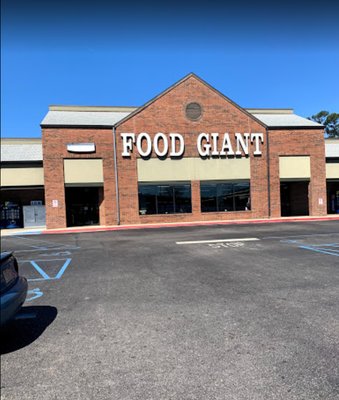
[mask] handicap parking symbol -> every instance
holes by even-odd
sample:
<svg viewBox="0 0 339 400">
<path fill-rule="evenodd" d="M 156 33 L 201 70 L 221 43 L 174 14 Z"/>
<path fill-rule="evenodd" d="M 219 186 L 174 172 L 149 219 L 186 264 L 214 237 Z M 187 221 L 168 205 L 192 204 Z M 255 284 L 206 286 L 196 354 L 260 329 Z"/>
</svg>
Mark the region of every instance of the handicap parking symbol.
<svg viewBox="0 0 339 400">
<path fill-rule="evenodd" d="M 36 299 L 42 296 L 43 296 L 43 292 L 38 288 L 34 288 L 36 289 L 28 290 L 27 295 L 26 302 L 28 302 Z"/>
</svg>

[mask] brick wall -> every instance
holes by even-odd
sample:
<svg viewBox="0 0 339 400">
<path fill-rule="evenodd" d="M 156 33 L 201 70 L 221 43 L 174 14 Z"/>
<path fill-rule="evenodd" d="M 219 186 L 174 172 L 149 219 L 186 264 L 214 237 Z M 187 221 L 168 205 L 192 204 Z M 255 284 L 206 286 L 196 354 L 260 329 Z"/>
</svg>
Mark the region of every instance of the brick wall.
<svg viewBox="0 0 339 400">
<path fill-rule="evenodd" d="M 230 101 L 192 75 L 160 96 L 141 111 L 121 124 L 116 128 L 119 195 L 121 224 L 210 220 L 224 220 L 250 218 L 265 218 L 269 216 L 268 185 L 267 144 L 266 129 L 257 121 Z M 185 157 L 198 157 L 196 143 L 198 134 L 202 132 L 210 133 L 217 132 L 222 135 L 227 131 L 235 148 L 234 133 L 262 132 L 265 136 L 261 156 L 253 156 L 253 146 L 250 146 L 251 176 L 251 211 L 208 213 L 200 213 L 200 181 L 191 181 L 192 195 L 192 213 L 171 215 L 139 215 L 138 196 L 137 161 L 139 156 L 135 147 L 130 158 L 122 157 L 122 142 L 120 134 L 126 132 L 138 133 L 147 132 L 153 138 L 157 132 L 170 133 L 180 133 L 185 138 Z M 117 224 L 117 218 L 112 129 L 44 128 L 43 133 L 43 148 L 47 221 L 47 228 L 61 228 L 66 226 L 63 161 L 64 158 L 103 158 L 104 192 L 100 199 L 100 223 L 110 225 Z M 279 155 L 309 155 L 311 160 L 310 215 L 326 215 L 325 147 L 322 130 L 275 130 L 269 132 L 270 142 L 269 150 L 270 156 L 270 197 L 272 217 L 280 217 L 280 198 Z M 95 142 L 97 151 L 92 154 L 68 154 L 66 146 L 72 142 Z M 203 110 L 201 118 L 194 122 L 186 119 L 185 108 L 189 102 L 199 102 Z M 58 200 L 60 207 L 52 208 L 52 200 Z M 319 198 L 323 198 L 323 205 L 319 205 Z M 156 157 L 153 151 L 151 157 Z"/>
<path fill-rule="evenodd" d="M 326 178 L 325 155 L 325 148 L 324 133 L 322 129 L 316 130 L 269 130 L 270 169 L 270 179 L 271 205 L 272 217 L 280 217 L 280 189 L 279 166 L 279 156 L 310 156 L 311 172 L 311 177 L 309 187 L 309 211 L 310 215 L 317 216 L 326 215 L 327 211 L 326 206 Z M 323 205 L 319 204 L 319 199 L 323 199 Z"/>
<path fill-rule="evenodd" d="M 266 129 L 246 113 L 212 89 L 194 77 L 189 77 L 152 103 L 142 111 L 129 119 L 117 127 L 117 154 L 118 162 L 121 220 L 122 224 L 208 220 L 219 220 L 268 217 L 268 191 L 266 153 Z M 241 133 L 262 132 L 264 136 L 263 152 L 261 156 L 254 156 L 252 145 L 250 150 L 251 166 L 251 197 L 252 207 L 251 211 L 238 212 L 200 213 L 200 181 L 191 182 L 192 192 L 192 214 L 162 215 L 139 215 L 138 204 L 137 160 L 139 156 L 134 148 L 131 158 L 121 157 L 122 149 L 121 133 L 132 132 L 138 133 L 147 132 L 153 138 L 158 131 L 167 134 L 174 132 L 182 134 L 185 141 L 185 150 L 184 157 L 198 157 L 196 142 L 198 134 L 202 132 L 211 133 L 216 132 L 222 135 L 227 131 L 230 135 L 233 144 L 235 148 L 234 133 Z M 198 102 L 202 107 L 202 116 L 199 120 L 194 122 L 187 119 L 185 113 L 185 106 L 191 102 Z M 157 157 L 154 153 L 150 157 Z"/>
<path fill-rule="evenodd" d="M 116 202 L 113 148 L 113 138 L 112 129 L 85 129 L 63 128 L 44 128 L 42 132 L 42 136 L 44 167 L 45 189 L 46 215 L 46 223 L 48 229 L 66 227 L 66 217 L 63 162 L 64 158 L 103 158 L 104 192 L 100 199 L 100 224 L 113 225 L 117 223 L 116 215 Z M 88 154 L 81 154 L 69 153 L 67 150 L 67 144 L 72 142 L 83 143 L 95 143 L 97 152 Z M 52 200 L 58 200 L 58 207 L 52 207 Z"/>
</svg>

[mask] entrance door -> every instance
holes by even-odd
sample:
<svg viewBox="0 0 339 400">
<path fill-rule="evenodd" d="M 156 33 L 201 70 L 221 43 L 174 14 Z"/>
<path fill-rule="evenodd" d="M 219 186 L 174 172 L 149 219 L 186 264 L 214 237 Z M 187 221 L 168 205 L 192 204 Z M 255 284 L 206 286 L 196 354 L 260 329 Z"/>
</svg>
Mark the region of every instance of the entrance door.
<svg viewBox="0 0 339 400">
<path fill-rule="evenodd" d="M 41 205 L 33 205 L 29 206 L 23 206 L 24 223 L 24 227 L 33 227 L 44 226 L 46 223 L 46 221 L 45 206 Z"/>
<path fill-rule="evenodd" d="M 24 227 L 32 227 L 36 225 L 35 222 L 35 207 L 33 206 L 23 206 L 24 223 Z"/>
<path fill-rule="evenodd" d="M 327 206 L 328 212 L 329 214 L 333 214 L 335 213 L 339 214 L 339 180 L 335 181 L 327 181 Z"/>
<path fill-rule="evenodd" d="M 68 227 L 74 226 L 97 225 L 99 224 L 99 187 L 66 187 L 65 190 L 66 205 L 67 225 Z"/>
<path fill-rule="evenodd" d="M 281 216 L 302 216 L 309 215 L 309 206 L 308 191 L 309 181 L 292 181 L 290 182 L 281 182 L 280 186 L 281 208 Z"/>
</svg>

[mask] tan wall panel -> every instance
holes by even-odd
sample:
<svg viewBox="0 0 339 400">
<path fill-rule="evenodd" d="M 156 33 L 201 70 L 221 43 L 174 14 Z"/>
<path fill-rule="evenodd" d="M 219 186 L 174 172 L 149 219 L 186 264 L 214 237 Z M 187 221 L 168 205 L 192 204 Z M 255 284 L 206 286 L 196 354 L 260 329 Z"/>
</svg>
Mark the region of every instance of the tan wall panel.
<svg viewBox="0 0 339 400">
<path fill-rule="evenodd" d="M 44 185 L 44 175 L 43 168 L 41 167 L 39 168 L 1 168 L 1 186 L 6 187 L 24 186 L 28 186 L 39 185 L 39 186 Z"/>
<path fill-rule="evenodd" d="M 339 163 L 328 163 L 330 164 L 326 164 L 326 178 L 329 179 L 339 179 Z"/>
<path fill-rule="evenodd" d="M 290 179 L 309 178 L 311 177 L 310 160 L 310 156 L 279 156 L 279 174 L 280 178 L 285 179 Z"/>
<path fill-rule="evenodd" d="M 178 181 L 205 180 L 223 180 L 250 179 L 250 158 L 220 159 L 184 158 L 179 160 L 171 159 L 161 160 L 153 158 L 148 160 L 138 159 L 137 165 L 138 171 L 138 182 L 145 182 Z"/>
<path fill-rule="evenodd" d="M 65 183 L 103 183 L 103 165 L 101 159 L 70 159 L 68 160 L 64 160 L 64 175 Z"/>
</svg>

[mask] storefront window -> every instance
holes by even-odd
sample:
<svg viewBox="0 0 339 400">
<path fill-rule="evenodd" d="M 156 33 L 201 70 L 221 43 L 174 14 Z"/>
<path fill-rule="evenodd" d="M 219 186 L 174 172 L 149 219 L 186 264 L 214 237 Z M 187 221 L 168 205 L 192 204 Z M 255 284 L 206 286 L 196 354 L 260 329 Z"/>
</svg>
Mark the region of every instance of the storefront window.
<svg viewBox="0 0 339 400">
<path fill-rule="evenodd" d="M 187 213 L 192 213 L 191 200 L 191 184 L 139 184 L 138 188 L 139 196 L 139 215 L 162 214 Z"/>
<path fill-rule="evenodd" d="M 189 184 L 185 185 L 175 185 L 174 188 L 174 197 L 175 213 L 190 213 L 192 212 L 191 199 L 191 186 L 192 185 Z"/>
<path fill-rule="evenodd" d="M 157 214 L 157 193 L 158 187 L 154 185 L 139 185 L 139 214 L 143 215 L 146 214 Z"/>
<path fill-rule="evenodd" d="M 201 200 L 201 212 L 218 212 L 241 211 L 250 210 L 250 182 L 201 182 L 200 186 Z"/>
<path fill-rule="evenodd" d="M 200 189 L 201 197 L 201 210 L 205 212 L 212 212 L 217 210 L 217 184 L 205 184 L 201 183 Z"/>
<path fill-rule="evenodd" d="M 240 182 L 238 183 L 234 183 L 233 186 L 234 206 L 234 210 L 237 211 L 250 210 L 250 186 L 249 182 L 245 182 L 245 183 Z"/>
<path fill-rule="evenodd" d="M 156 212 L 158 214 L 166 214 L 173 213 L 175 212 L 174 207 L 173 190 L 173 186 L 165 185 L 159 185 L 157 188 L 156 199 L 156 203 L 157 207 Z"/>
<path fill-rule="evenodd" d="M 233 211 L 234 209 L 233 188 L 233 184 L 217 184 L 217 211 Z"/>
</svg>

